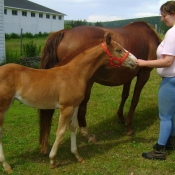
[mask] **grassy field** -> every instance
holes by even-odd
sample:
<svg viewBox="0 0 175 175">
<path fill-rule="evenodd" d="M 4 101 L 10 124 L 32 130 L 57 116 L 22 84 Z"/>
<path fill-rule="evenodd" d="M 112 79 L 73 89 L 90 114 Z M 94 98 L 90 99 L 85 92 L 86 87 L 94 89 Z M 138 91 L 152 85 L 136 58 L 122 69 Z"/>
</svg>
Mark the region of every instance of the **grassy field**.
<svg viewBox="0 0 175 175">
<path fill-rule="evenodd" d="M 15 51 L 19 52 L 20 50 L 20 46 L 21 42 L 20 39 L 10 39 L 5 41 L 6 47 L 6 49 L 13 51 Z M 43 47 L 46 40 L 46 38 L 42 37 L 44 38 L 33 38 L 35 39 L 29 38 L 23 38 L 22 44 L 28 43 L 28 42 L 32 40 L 38 45 L 36 46 L 41 46 Z"/>
<path fill-rule="evenodd" d="M 33 38 L 35 39 L 29 38 L 23 38 L 22 43 L 22 49 L 21 46 L 21 40 L 19 39 L 9 39 L 5 41 L 6 53 L 6 62 L 9 63 L 13 62 L 17 63 L 19 60 L 23 51 L 23 47 L 25 44 L 29 44 L 32 40 L 34 44 L 36 44 L 38 50 L 40 46 L 42 51 L 42 49 L 45 43 L 46 39 L 46 38 L 42 37 L 44 38 Z M 36 55 L 36 56 L 40 56 L 41 54 L 40 55 Z"/>
<path fill-rule="evenodd" d="M 6 157 L 9 163 L 13 168 L 13 174 L 16 175 L 70 175 L 138 175 L 175 175 L 175 156 L 174 152 L 168 151 L 167 161 L 149 160 L 142 159 L 141 153 L 145 151 L 149 151 L 157 140 L 159 127 L 157 104 L 157 93 L 160 80 L 161 80 L 153 69 L 150 79 L 143 89 L 138 106 L 137 106 L 133 121 L 133 126 L 135 130 L 135 134 L 132 136 L 126 136 L 125 133 L 126 130 L 125 125 L 118 123 L 116 113 L 121 98 L 122 86 L 116 87 L 108 87 L 97 84 L 93 86 L 91 98 L 88 105 L 87 117 L 87 121 L 90 132 L 96 135 L 98 140 L 95 144 L 87 143 L 78 131 L 77 137 L 77 141 L 79 152 L 85 160 L 84 164 L 77 163 L 75 158 L 70 151 L 70 134 L 69 130 L 67 131 L 64 142 L 59 149 L 57 156 L 58 168 L 54 169 L 49 168 L 49 157 L 41 154 L 38 144 L 39 131 L 38 130 L 38 121 L 37 110 L 32 108 L 27 107 L 17 101 L 15 101 L 9 110 L 5 118 L 3 129 L 3 146 Z M 53 144 L 58 121 L 59 111 L 56 111 L 54 115 L 50 139 L 51 146 Z M 134 79 L 129 99 L 128 98 L 124 111 L 126 117 L 130 105 L 135 79 Z M 5 174 L 1 164 L 0 169 L 0 174 Z"/>
</svg>

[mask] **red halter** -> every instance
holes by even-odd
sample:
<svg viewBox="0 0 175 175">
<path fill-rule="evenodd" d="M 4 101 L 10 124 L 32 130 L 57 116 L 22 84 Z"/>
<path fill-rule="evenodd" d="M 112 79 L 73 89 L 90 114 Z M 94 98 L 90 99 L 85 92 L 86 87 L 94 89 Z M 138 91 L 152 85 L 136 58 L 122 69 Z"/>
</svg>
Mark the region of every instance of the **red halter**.
<svg viewBox="0 0 175 175">
<path fill-rule="evenodd" d="M 126 52 L 126 54 L 121 58 L 114 57 L 114 56 L 109 53 L 111 52 L 109 52 L 104 44 L 105 43 L 101 43 L 101 44 L 103 48 L 106 52 L 107 54 L 110 58 L 110 66 L 113 66 L 120 67 L 124 60 L 128 57 L 129 53 L 130 52 Z M 119 61 L 119 64 L 117 65 L 116 66 L 113 62 L 113 60 Z"/>
</svg>

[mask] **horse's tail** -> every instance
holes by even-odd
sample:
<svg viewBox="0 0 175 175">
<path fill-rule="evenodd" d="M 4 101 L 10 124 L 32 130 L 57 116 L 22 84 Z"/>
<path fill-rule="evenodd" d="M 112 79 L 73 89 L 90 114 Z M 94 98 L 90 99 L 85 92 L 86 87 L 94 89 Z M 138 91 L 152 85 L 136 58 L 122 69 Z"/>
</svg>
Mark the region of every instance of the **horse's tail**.
<svg viewBox="0 0 175 175">
<path fill-rule="evenodd" d="M 61 30 L 57 32 L 53 32 L 53 33 L 49 35 L 48 39 L 47 39 L 44 47 L 42 51 L 40 66 L 41 69 L 48 69 L 54 67 L 59 61 L 59 59 L 57 55 L 57 48 L 62 39 L 64 35 L 64 30 Z"/>
<path fill-rule="evenodd" d="M 54 115 L 54 109 L 50 109 L 44 110 L 45 109 L 40 109 L 39 112 L 40 123 L 39 121 L 40 132 L 39 143 L 41 147 L 41 151 L 44 155 L 45 154 L 49 153 L 50 149 L 49 151 L 49 137 L 51 128 L 53 113 Z"/>
<path fill-rule="evenodd" d="M 51 34 L 48 38 L 44 47 L 42 51 L 40 66 L 41 69 L 48 69 L 54 67 L 59 61 L 59 59 L 57 55 L 57 48 L 62 39 L 64 35 L 64 30 L 60 30 L 62 31 L 55 32 Z M 40 109 L 39 112 L 39 116 L 40 120 L 39 124 L 40 128 L 40 134 L 39 143 L 41 147 L 41 152 L 45 154 L 48 153 L 49 149 L 49 143 L 48 143 L 51 127 L 52 119 L 54 111 L 55 110 L 49 109 L 51 110 L 46 110 Z"/>
</svg>

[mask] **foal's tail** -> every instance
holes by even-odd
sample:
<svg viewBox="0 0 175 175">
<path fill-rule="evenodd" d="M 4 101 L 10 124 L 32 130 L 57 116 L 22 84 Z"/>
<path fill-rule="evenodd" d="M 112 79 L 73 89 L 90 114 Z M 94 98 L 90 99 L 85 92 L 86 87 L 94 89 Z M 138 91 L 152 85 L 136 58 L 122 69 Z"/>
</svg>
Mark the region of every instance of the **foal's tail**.
<svg viewBox="0 0 175 175">
<path fill-rule="evenodd" d="M 64 30 L 60 30 L 62 31 L 55 32 L 50 35 L 46 41 L 46 43 L 42 51 L 40 66 L 41 69 L 48 69 L 54 67 L 59 61 L 59 59 L 57 55 L 57 49 L 64 35 Z M 39 110 L 40 124 L 39 122 L 40 130 L 40 136 L 39 141 L 41 148 L 41 152 L 45 154 L 48 153 L 49 149 L 49 143 L 48 143 L 51 127 L 52 119 L 54 111 L 55 110 L 49 109 L 51 110 L 45 110 L 41 109 Z"/>
<path fill-rule="evenodd" d="M 57 49 L 64 35 L 64 30 L 61 30 L 57 32 L 53 32 L 53 33 L 49 35 L 48 39 L 47 39 L 44 47 L 42 51 L 40 67 L 42 69 L 46 69 L 54 67 L 59 61 L 59 59 L 57 55 Z"/>
</svg>

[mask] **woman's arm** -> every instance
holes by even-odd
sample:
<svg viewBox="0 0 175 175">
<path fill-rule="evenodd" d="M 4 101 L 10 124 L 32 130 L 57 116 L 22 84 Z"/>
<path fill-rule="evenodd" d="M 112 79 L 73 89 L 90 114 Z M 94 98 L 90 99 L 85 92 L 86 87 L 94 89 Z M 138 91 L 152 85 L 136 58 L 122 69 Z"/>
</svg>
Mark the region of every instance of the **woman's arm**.
<svg viewBox="0 0 175 175">
<path fill-rule="evenodd" d="M 138 59 L 137 62 L 138 66 L 144 67 L 144 66 L 148 67 L 159 68 L 167 67 L 171 66 L 175 59 L 175 56 L 167 55 L 165 55 L 165 57 L 160 59 L 154 60 L 147 60 L 149 61 Z"/>
</svg>

